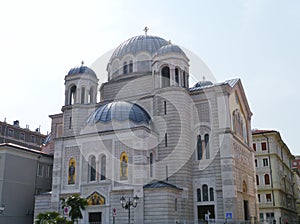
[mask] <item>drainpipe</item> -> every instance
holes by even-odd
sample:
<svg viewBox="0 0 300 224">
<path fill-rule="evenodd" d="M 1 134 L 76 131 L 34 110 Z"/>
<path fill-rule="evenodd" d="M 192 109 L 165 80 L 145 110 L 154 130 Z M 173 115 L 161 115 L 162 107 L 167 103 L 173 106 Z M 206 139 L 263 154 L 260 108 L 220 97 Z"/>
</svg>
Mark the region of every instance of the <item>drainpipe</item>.
<svg viewBox="0 0 300 224">
<path fill-rule="evenodd" d="M 273 187 L 273 183 L 272 168 L 270 154 L 269 140 L 268 136 L 267 136 L 263 134 L 261 135 L 264 136 L 267 140 L 268 155 L 269 163 L 270 170 L 271 184 L 271 189 L 273 190 L 271 190 L 273 202 L 273 206 L 275 206 L 275 200 Z"/>
</svg>

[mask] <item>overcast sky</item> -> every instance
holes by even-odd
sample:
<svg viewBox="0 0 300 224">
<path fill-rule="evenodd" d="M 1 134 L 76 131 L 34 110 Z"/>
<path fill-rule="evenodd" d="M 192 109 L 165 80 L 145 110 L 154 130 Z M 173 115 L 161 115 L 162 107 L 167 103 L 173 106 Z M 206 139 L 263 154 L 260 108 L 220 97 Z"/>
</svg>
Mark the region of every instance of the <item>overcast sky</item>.
<svg viewBox="0 0 300 224">
<path fill-rule="evenodd" d="M 253 114 L 252 121 L 252 128 L 278 130 L 293 154 L 300 154 L 300 144 L 298 138 L 300 123 L 298 117 L 300 109 L 299 73 L 300 69 L 300 1 L 252 0 L 233 0 L 157 1 L 142 1 L 138 0 L 118 1 L 98 1 L 54 0 L 50 1 L 32 0 L 0 1 L 0 42 L 1 88 L 0 121 L 6 120 L 10 123 L 18 119 L 23 128 L 27 123 L 32 130 L 40 126 L 43 133 L 50 131 L 50 119 L 47 115 L 59 113 L 64 102 L 64 77 L 71 68 L 79 66 L 82 60 L 89 66 L 104 54 L 132 36 L 141 35 L 145 26 L 150 28 L 148 34 L 162 37 L 190 50 L 203 60 L 213 73 L 218 82 L 233 78 L 241 78 Z M 102 79 L 106 77 L 106 73 L 97 75 Z"/>
</svg>

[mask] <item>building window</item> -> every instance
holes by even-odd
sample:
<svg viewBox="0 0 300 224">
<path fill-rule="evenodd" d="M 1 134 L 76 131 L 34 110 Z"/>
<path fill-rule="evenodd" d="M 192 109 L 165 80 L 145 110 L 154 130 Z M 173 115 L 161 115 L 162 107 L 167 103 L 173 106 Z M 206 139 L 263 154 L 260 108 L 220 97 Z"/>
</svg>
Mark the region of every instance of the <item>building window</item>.
<svg viewBox="0 0 300 224">
<path fill-rule="evenodd" d="M 209 135 L 207 134 L 206 133 L 204 137 L 205 145 L 205 149 L 206 159 L 209 159 L 210 157 L 209 142 Z"/>
<path fill-rule="evenodd" d="M 101 158 L 101 165 L 100 176 L 101 174 L 100 180 L 105 180 L 106 178 L 106 157 L 104 154 Z"/>
<path fill-rule="evenodd" d="M 164 102 L 164 113 L 166 116 L 167 112 L 167 105 L 165 100 Z"/>
<path fill-rule="evenodd" d="M 69 104 L 71 105 L 76 103 L 76 86 L 72 86 L 70 89 L 70 93 Z"/>
<path fill-rule="evenodd" d="M 198 135 L 197 144 L 197 158 L 198 160 L 202 160 L 203 153 L 202 144 L 201 135 Z"/>
<path fill-rule="evenodd" d="M 209 190 L 210 197 L 210 201 L 214 201 L 214 190 L 215 189 L 211 188 Z"/>
<path fill-rule="evenodd" d="M 256 143 L 253 143 L 253 148 L 255 152 L 256 150 Z"/>
<path fill-rule="evenodd" d="M 265 186 L 266 185 L 270 185 L 270 178 L 269 174 L 265 174 L 264 177 Z"/>
<path fill-rule="evenodd" d="M 19 136 L 20 140 L 25 140 L 25 133 L 21 132 Z"/>
<path fill-rule="evenodd" d="M 259 193 L 258 195 L 258 200 L 259 204 L 261 202 L 261 198 Z"/>
<path fill-rule="evenodd" d="M 31 138 L 31 143 L 36 143 L 36 139 L 35 136 L 32 135 Z"/>
<path fill-rule="evenodd" d="M 262 150 L 267 150 L 267 147 L 266 142 L 262 142 L 261 145 Z"/>
<path fill-rule="evenodd" d="M 255 167 L 258 167 L 257 160 L 256 158 L 255 161 Z"/>
<path fill-rule="evenodd" d="M 89 181 L 96 181 L 96 161 L 95 156 L 93 156 L 90 158 L 89 165 Z"/>
<path fill-rule="evenodd" d="M 274 213 L 266 213 L 266 219 L 269 220 L 273 220 L 274 218 Z"/>
<path fill-rule="evenodd" d="M 124 62 L 123 65 L 123 74 L 127 74 L 128 72 L 128 66 L 127 62 Z"/>
<path fill-rule="evenodd" d="M 69 117 L 69 129 L 73 128 L 72 127 L 72 117 Z"/>
<path fill-rule="evenodd" d="M 260 176 L 256 175 L 256 182 L 258 186 L 259 184 L 259 177 Z"/>
<path fill-rule="evenodd" d="M 165 143 L 165 147 L 169 146 L 168 145 L 167 137 L 167 133 L 165 133 L 165 139 L 164 137 Z"/>
<path fill-rule="evenodd" d="M 176 197 L 175 199 L 175 211 L 179 210 L 178 209 L 178 202 Z"/>
<path fill-rule="evenodd" d="M 263 220 L 264 218 L 264 213 L 260 213 L 260 220 Z"/>
<path fill-rule="evenodd" d="M 14 133 L 13 129 L 9 129 L 8 132 L 8 137 L 13 137 L 13 133 Z"/>
<path fill-rule="evenodd" d="M 170 85 L 170 70 L 168 66 L 164 66 L 166 67 L 163 67 L 161 71 L 162 83 L 162 88 L 165 87 L 171 86 Z"/>
<path fill-rule="evenodd" d="M 199 187 L 197 190 L 197 202 L 201 202 L 201 190 Z"/>
<path fill-rule="evenodd" d="M 150 153 L 150 157 L 149 159 L 150 161 L 149 160 L 150 168 L 150 177 L 153 177 L 153 153 Z"/>
<path fill-rule="evenodd" d="M 175 80 L 177 87 L 179 83 L 179 72 L 178 68 L 175 68 Z"/>
<path fill-rule="evenodd" d="M 0 126 L 0 135 L 2 135 L 2 126 Z"/>
<path fill-rule="evenodd" d="M 47 178 L 51 178 L 52 174 L 52 166 L 48 165 L 46 167 L 46 176 Z"/>
<path fill-rule="evenodd" d="M 263 160 L 263 166 L 266 166 L 264 167 L 268 166 L 268 160 L 269 159 L 265 158 Z"/>
<path fill-rule="evenodd" d="M 184 70 L 183 73 L 183 87 L 186 87 L 186 75 Z"/>
<path fill-rule="evenodd" d="M 43 176 L 43 172 L 44 168 L 43 164 L 41 164 L 39 163 L 37 168 L 38 168 L 37 172 L 37 176 L 42 177 Z"/>
<path fill-rule="evenodd" d="M 84 104 L 85 102 L 85 87 L 82 87 L 81 90 L 81 104 Z"/>
<path fill-rule="evenodd" d="M 266 194 L 266 201 L 268 202 L 272 202 L 271 194 Z"/>
<path fill-rule="evenodd" d="M 132 59 L 129 63 L 129 73 L 132 73 L 133 71 L 133 63 Z"/>
<path fill-rule="evenodd" d="M 208 187 L 205 183 L 202 187 L 203 197 L 203 201 L 208 201 Z"/>
</svg>

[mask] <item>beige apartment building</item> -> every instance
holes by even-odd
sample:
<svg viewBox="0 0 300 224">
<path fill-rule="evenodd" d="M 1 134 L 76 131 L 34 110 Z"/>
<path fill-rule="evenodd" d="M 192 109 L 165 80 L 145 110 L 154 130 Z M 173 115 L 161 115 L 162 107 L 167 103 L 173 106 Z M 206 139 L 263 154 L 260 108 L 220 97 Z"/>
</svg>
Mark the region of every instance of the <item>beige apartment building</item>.
<svg viewBox="0 0 300 224">
<path fill-rule="evenodd" d="M 298 190 L 296 176 L 292 169 L 292 162 L 294 158 L 289 149 L 281 137 L 279 132 L 274 130 L 255 130 L 252 132 L 253 142 L 253 148 L 255 151 L 256 178 L 260 217 L 261 223 L 275 223 L 279 224 L 292 223 L 299 223 L 297 213 L 296 203 L 298 196 Z"/>
</svg>

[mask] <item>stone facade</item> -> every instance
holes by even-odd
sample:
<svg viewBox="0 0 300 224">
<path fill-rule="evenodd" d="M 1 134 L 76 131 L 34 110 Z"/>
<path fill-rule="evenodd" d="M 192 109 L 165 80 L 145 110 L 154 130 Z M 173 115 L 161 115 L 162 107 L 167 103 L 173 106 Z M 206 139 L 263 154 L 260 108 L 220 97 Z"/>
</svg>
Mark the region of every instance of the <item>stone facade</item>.
<svg viewBox="0 0 300 224">
<path fill-rule="evenodd" d="M 208 81 L 201 81 L 189 89 L 189 60 L 183 51 L 177 46 L 169 43 L 161 38 L 146 35 L 134 37 L 120 45 L 113 54 L 107 66 L 108 81 L 100 85 L 100 102 L 96 102 L 96 92 L 90 89 L 97 90 L 98 80 L 94 72 L 85 66 L 70 70 L 65 79 L 66 99 L 60 115 L 63 135 L 54 137 L 55 148 L 54 157 L 52 194 L 47 200 L 51 201 L 49 210 L 59 211 L 59 198 L 74 193 L 80 193 L 82 197 L 89 198 L 96 194 L 101 200 L 87 207 L 82 222 L 113 223 L 112 208 L 117 209 L 116 223 L 126 223 L 129 211 L 123 209 L 119 201 L 122 196 L 133 199 L 135 195 L 139 197 L 137 208 L 131 208 L 130 221 L 136 223 L 193 223 L 202 222 L 206 218 L 223 221 L 227 216 L 234 220 L 254 220 L 257 216 L 256 192 L 250 122 L 252 114 L 248 105 L 241 81 L 237 79 L 215 84 Z"/>
</svg>

